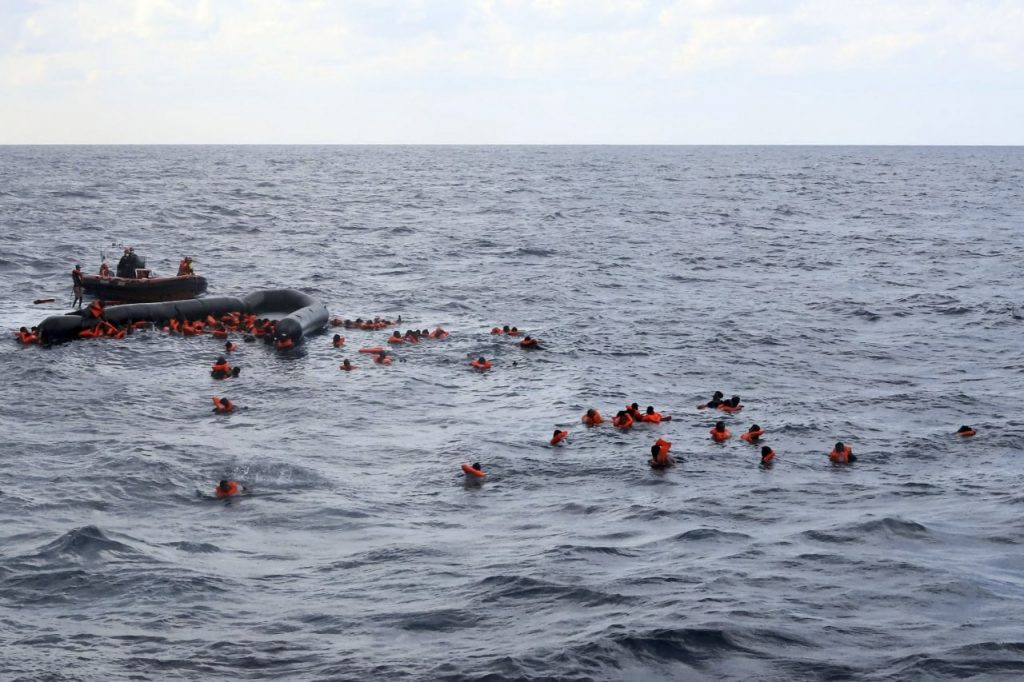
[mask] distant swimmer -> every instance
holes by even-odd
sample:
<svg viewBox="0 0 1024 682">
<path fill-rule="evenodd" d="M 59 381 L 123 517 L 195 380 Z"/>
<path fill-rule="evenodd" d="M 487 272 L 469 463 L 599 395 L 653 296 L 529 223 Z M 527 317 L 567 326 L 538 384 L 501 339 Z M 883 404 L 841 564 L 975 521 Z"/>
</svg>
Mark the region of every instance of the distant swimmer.
<svg viewBox="0 0 1024 682">
<path fill-rule="evenodd" d="M 227 354 L 233 352 L 238 349 L 237 345 L 229 341 L 225 343 L 224 349 Z"/>
<path fill-rule="evenodd" d="M 770 467 L 772 464 L 776 453 L 769 446 L 765 445 L 761 447 L 761 456 L 760 465 L 766 468 Z"/>
<path fill-rule="evenodd" d="M 976 430 L 970 426 L 964 425 L 957 430 L 956 435 L 963 437 L 971 437 L 976 435 Z"/>
<path fill-rule="evenodd" d="M 852 448 L 846 445 L 842 442 L 837 442 L 832 450 L 829 454 L 830 461 L 835 464 L 850 464 L 858 460 L 852 453 Z"/>
<path fill-rule="evenodd" d="M 502 328 L 502 333 L 508 336 L 511 332 L 511 327 L 508 325 L 504 325 Z"/>
<path fill-rule="evenodd" d="M 697 409 L 706 409 L 708 408 L 712 409 L 717 408 L 722 402 L 724 395 L 721 391 L 716 391 L 713 395 L 712 399 L 705 403 L 697 405 Z"/>
<path fill-rule="evenodd" d="M 718 410 L 729 412 L 736 412 L 740 411 L 744 408 L 740 403 L 740 396 L 734 395 L 727 401 L 722 401 L 717 407 Z"/>
<path fill-rule="evenodd" d="M 672 466 L 676 463 L 674 458 L 670 457 L 668 453 L 671 449 L 672 443 L 663 439 L 659 438 L 651 448 L 651 458 L 649 462 L 650 467 L 656 469 L 664 469 Z"/>
<path fill-rule="evenodd" d="M 520 332 L 517 327 L 514 326 L 506 332 L 509 336 L 519 336 Z"/>
<path fill-rule="evenodd" d="M 350 360 L 346 358 L 339 366 L 339 370 L 348 371 L 355 370 L 356 366 L 352 364 Z"/>
<path fill-rule="evenodd" d="M 631 428 L 634 424 L 634 420 L 628 412 L 624 410 L 620 410 L 612 419 L 612 425 L 623 430 Z"/>
<path fill-rule="evenodd" d="M 471 465 L 465 463 L 460 466 L 465 475 L 466 482 L 481 483 L 486 475 L 483 471 L 479 462 L 476 462 Z"/>
<path fill-rule="evenodd" d="M 492 363 L 484 358 L 485 357 L 481 356 L 479 358 L 471 362 L 470 366 L 478 371 L 483 372 L 488 370 L 492 368 Z"/>
<path fill-rule="evenodd" d="M 554 432 L 550 442 L 551 445 L 557 445 L 560 443 L 567 442 L 566 439 L 569 435 L 570 431 L 560 430 L 556 429 Z"/>
<path fill-rule="evenodd" d="M 229 365 L 224 356 L 219 356 L 211 368 L 211 376 L 215 379 L 224 379 L 232 376 L 233 368 Z"/>
<path fill-rule="evenodd" d="M 37 343 L 39 340 L 39 336 L 23 326 L 19 330 L 16 335 L 18 340 L 21 344 L 26 345 Z"/>
<path fill-rule="evenodd" d="M 80 309 L 82 305 L 83 301 L 84 284 L 83 275 L 80 264 L 76 264 L 75 268 L 72 270 L 71 274 L 73 281 L 73 301 L 72 306 Z"/>
<path fill-rule="evenodd" d="M 731 432 L 726 427 L 724 421 L 718 421 L 710 430 L 711 439 L 716 442 L 720 443 L 725 441 L 731 437 Z"/>
<path fill-rule="evenodd" d="M 387 340 L 388 343 L 393 344 L 401 344 L 406 343 L 399 331 L 395 330 L 391 336 Z"/>
<path fill-rule="evenodd" d="M 345 342 L 345 338 L 339 334 L 335 334 L 332 340 L 333 348 L 339 348 L 343 346 Z"/>
<path fill-rule="evenodd" d="M 764 435 L 765 431 L 757 424 L 752 424 L 746 433 L 740 434 L 740 438 L 745 441 L 752 444 L 756 444 L 760 442 L 760 437 Z"/>
<path fill-rule="evenodd" d="M 213 412 L 220 414 L 228 414 L 233 413 L 236 409 L 236 407 L 232 401 L 225 397 L 221 397 L 213 396 L 212 400 L 214 405 Z"/>
<path fill-rule="evenodd" d="M 249 489 L 235 481 L 229 480 L 221 480 L 215 489 L 214 493 L 217 498 L 229 498 L 249 491 Z"/>
<path fill-rule="evenodd" d="M 538 350 L 542 349 L 537 340 L 530 336 L 526 336 L 519 342 L 519 346 L 524 349 L 533 350 Z"/>
<path fill-rule="evenodd" d="M 433 331 L 428 334 L 431 337 L 438 340 L 446 338 L 450 336 L 450 333 L 438 325 Z"/>
<path fill-rule="evenodd" d="M 496 326 L 491 329 L 490 333 L 493 335 L 501 335 L 503 332 L 501 328 Z"/>
<path fill-rule="evenodd" d="M 603 419 L 599 411 L 591 407 L 581 419 L 582 423 L 589 427 L 598 425 L 603 423 Z"/>
<path fill-rule="evenodd" d="M 382 350 L 374 356 L 374 363 L 382 365 L 392 365 L 392 358 L 384 351 Z"/>
<path fill-rule="evenodd" d="M 640 421 L 657 424 L 658 423 L 672 421 L 672 416 L 668 415 L 664 415 L 654 410 L 653 406 L 647 406 L 645 413 L 640 416 Z"/>
</svg>

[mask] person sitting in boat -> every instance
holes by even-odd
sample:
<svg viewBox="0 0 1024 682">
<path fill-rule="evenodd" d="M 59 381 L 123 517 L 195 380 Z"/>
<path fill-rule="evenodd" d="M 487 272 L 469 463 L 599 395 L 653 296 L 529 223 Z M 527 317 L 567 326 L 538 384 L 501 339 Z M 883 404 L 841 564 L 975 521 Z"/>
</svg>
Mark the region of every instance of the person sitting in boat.
<svg viewBox="0 0 1024 682">
<path fill-rule="evenodd" d="M 111 272 L 109 266 L 105 260 L 103 260 L 100 265 L 98 275 L 101 277 L 111 277 Z"/>
<path fill-rule="evenodd" d="M 185 256 L 180 260 L 177 276 L 191 276 L 195 275 L 191 257 Z"/>
</svg>

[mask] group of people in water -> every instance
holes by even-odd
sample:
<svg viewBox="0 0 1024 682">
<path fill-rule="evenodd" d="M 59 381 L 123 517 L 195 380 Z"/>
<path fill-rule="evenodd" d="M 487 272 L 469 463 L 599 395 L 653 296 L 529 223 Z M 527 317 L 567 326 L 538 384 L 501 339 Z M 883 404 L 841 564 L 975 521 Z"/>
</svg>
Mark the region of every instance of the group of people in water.
<svg viewBox="0 0 1024 682">
<path fill-rule="evenodd" d="M 78 338 L 105 338 L 122 339 L 140 329 L 158 329 L 168 333 L 189 336 L 207 335 L 224 341 L 224 354 L 217 357 L 210 370 L 211 378 L 222 380 L 240 376 L 241 368 L 228 363 L 227 356 L 239 347 L 227 338 L 232 333 L 241 334 L 243 341 L 254 342 L 260 339 L 281 349 L 290 348 L 295 342 L 289 338 L 276 338 L 275 320 L 258 318 L 252 314 L 236 312 L 198 320 L 173 318 L 159 322 L 140 320 L 117 324 L 105 319 L 103 301 L 94 300 L 83 315 L 92 323 L 79 331 Z M 648 406 L 642 412 L 638 403 L 634 402 L 617 412 L 610 420 L 612 427 L 628 432 L 639 424 L 658 424 L 671 422 L 673 417 Z M 392 347 L 448 338 L 449 332 L 439 325 L 433 330 L 407 329 L 404 334 L 395 329 L 385 342 Z M 778 454 L 761 440 L 767 432 L 758 424 L 754 423 L 738 437 L 746 443 L 760 447 L 760 467 L 771 468 Z M 355 330 L 378 330 L 401 324 L 401 316 L 394 320 L 382 318 L 331 319 L 329 324 Z M 672 442 L 660 437 L 650 446 L 648 464 L 653 469 L 664 470 L 676 465 L 677 459 L 670 454 Z M 740 413 L 744 407 L 738 394 L 727 399 L 722 391 L 715 391 L 710 400 L 697 405 L 698 410 L 714 409 L 727 414 Z M 524 351 L 541 349 L 537 339 L 523 333 L 515 326 L 492 327 L 490 334 L 521 338 L 518 344 Z M 828 456 L 833 465 L 849 465 L 858 461 L 850 445 L 836 441 Z M 710 440 L 717 444 L 725 443 L 733 437 L 724 420 L 716 420 L 709 430 Z M 236 481 L 222 480 L 214 491 L 218 498 L 232 497 L 248 490 Z M 393 357 L 383 346 L 359 348 L 359 352 L 370 354 L 375 364 L 390 365 Z M 461 466 L 467 482 L 482 482 L 487 476 L 478 462 Z M 230 414 L 239 409 L 228 397 L 213 396 L 213 413 Z M 580 419 L 586 427 L 599 427 L 605 421 L 598 409 L 590 408 Z M 21 327 L 15 337 L 22 344 L 39 343 L 38 329 Z M 570 431 L 556 428 L 550 440 L 552 446 L 569 445 Z M 482 372 L 492 369 L 492 362 L 480 355 L 469 363 L 472 369 Z M 962 438 L 976 436 L 977 430 L 964 424 L 955 433 Z M 80 305 L 81 268 L 75 266 L 76 302 Z M 343 348 L 347 340 L 339 334 L 334 334 L 331 342 L 334 348 Z M 344 371 L 356 370 L 356 366 L 346 357 L 338 367 Z M 191 261 L 185 257 L 182 263 L 191 267 Z M 130 248 L 125 255 L 132 256 Z"/>
</svg>

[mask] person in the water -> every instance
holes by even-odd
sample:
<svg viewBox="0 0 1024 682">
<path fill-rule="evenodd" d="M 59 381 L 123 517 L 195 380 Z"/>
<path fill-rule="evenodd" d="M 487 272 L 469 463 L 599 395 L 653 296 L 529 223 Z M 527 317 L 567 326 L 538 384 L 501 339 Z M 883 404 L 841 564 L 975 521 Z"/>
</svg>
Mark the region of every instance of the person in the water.
<svg viewBox="0 0 1024 682">
<path fill-rule="evenodd" d="M 963 425 L 956 431 L 957 435 L 964 437 L 968 437 L 975 436 L 977 432 L 973 427 L 967 425 Z"/>
<path fill-rule="evenodd" d="M 217 498 L 227 498 L 235 496 L 241 493 L 248 492 L 248 488 L 235 481 L 226 479 L 220 481 L 214 492 Z"/>
<path fill-rule="evenodd" d="M 712 399 L 705 403 L 697 405 L 697 409 L 704 409 L 708 408 L 713 409 L 718 407 L 722 402 L 724 395 L 721 391 L 715 391 L 713 395 Z"/>
<path fill-rule="evenodd" d="M 835 464 L 851 464 L 857 461 L 857 459 L 852 453 L 852 448 L 842 442 L 837 442 L 832 450 L 829 454 L 830 461 Z"/>
<path fill-rule="evenodd" d="M 761 447 L 761 456 L 760 465 L 767 468 L 771 466 L 775 457 L 775 453 L 769 446 L 765 445 Z"/>
</svg>

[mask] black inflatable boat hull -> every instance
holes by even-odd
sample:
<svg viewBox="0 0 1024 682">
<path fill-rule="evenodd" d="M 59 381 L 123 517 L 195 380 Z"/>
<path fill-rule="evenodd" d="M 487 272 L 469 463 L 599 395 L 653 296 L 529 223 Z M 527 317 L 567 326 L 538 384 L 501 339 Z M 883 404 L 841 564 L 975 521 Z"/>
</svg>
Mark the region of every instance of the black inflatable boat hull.
<svg viewBox="0 0 1024 682">
<path fill-rule="evenodd" d="M 104 310 L 104 319 L 119 325 L 139 321 L 162 323 L 171 319 L 194 320 L 204 319 L 209 315 L 215 317 L 234 312 L 251 313 L 261 317 L 272 317 L 276 319 L 277 340 L 288 338 L 299 344 L 305 335 L 322 330 L 328 323 L 328 310 L 322 302 L 307 294 L 292 289 L 256 291 L 243 297 L 216 297 L 156 303 L 139 303 L 109 306 Z M 77 338 L 79 331 L 95 327 L 96 320 L 88 317 L 86 309 L 66 314 L 50 317 L 39 324 L 40 339 L 45 343 L 59 342 Z"/>
</svg>

